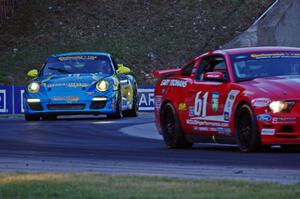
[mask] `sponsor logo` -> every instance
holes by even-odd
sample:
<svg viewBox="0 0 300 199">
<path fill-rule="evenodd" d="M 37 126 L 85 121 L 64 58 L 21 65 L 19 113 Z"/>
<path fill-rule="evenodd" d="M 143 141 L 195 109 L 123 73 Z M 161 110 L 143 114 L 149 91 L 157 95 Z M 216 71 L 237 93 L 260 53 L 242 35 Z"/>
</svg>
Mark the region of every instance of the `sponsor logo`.
<svg viewBox="0 0 300 199">
<path fill-rule="evenodd" d="M 162 96 L 155 96 L 154 100 L 155 108 L 158 109 L 160 108 L 162 99 Z"/>
<path fill-rule="evenodd" d="M 79 97 L 77 96 L 67 96 L 66 99 L 67 103 L 76 103 L 79 99 Z"/>
<path fill-rule="evenodd" d="M 271 121 L 272 117 L 268 114 L 261 114 L 257 116 L 257 120 L 263 122 L 267 122 Z"/>
<path fill-rule="evenodd" d="M 229 113 L 228 112 L 224 112 L 224 121 L 229 121 Z"/>
<path fill-rule="evenodd" d="M 269 129 L 263 128 L 261 131 L 261 135 L 275 135 L 275 129 Z"/>
<path fill-rule="evenodd" d="M 270 104 L 271 100 L 267 98 L 256 98 L 251 101 L 251 102 L 254 107 L 258 107 L 258 108 L 262 107 L 266 107 Z"/>
<path fill-rule="evenodd" d="M 295 124 L 297 121 L 295 117 L 287 117 L 283 118 L 279 117 L 275 117 L 272 119 L 272 123 L 275 124 Z"/>
<path fill-rule="evenodd" d="M 208 121 L 203 121 L 192 119 L 187 119 L 186 122 L 189 126 L 190 125 L 207 126 L 220 127 L 227 127 L 230 125 L 227 123 L 218 122 Z"/>
<path fill-rule="evenodd" d="M 211 103 L 211 107 L 213 112 L 217 112 L 218 111 L 219 101 L 219 93 L 217 92 L 213 92 L 212 94 Z"/>
<path fill-rule="evenodd" d="M 58 87 L 70 87 L 74 88 L 81 87 L 87 87 L 90 85 L 86 83 L 58 83 L 56 84 L 47 84 L 48 89 L 49 88 Z"/>
<path fill-rule="evenodd" d="M 180 103 L 178 109 L 178 110 L 183 111 L 183 110 L 187 110 L 187 105 L 184 103 Z"/>
<path fill-rule="evenodd" d="M 167 79 L 166 80 L 162 80 L 162 81 L 160 85 L 163 86 L 179 87 L 185 88 L 187 85 L 187 81 L 183 80 L 173 80 L 175 79 L 171 80 Z"/>
<path fill-rule="evenodd" d="M 194 116 L 194 106 L 190 106 L 189 109 L 189 116 L 192 117 Z"/>
</svg>

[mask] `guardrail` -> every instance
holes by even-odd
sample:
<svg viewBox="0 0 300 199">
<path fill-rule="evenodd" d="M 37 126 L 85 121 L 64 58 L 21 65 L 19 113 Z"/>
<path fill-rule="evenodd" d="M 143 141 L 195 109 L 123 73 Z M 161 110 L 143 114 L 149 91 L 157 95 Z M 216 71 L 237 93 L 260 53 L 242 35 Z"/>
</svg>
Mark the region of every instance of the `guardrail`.
<svg viewBox="0 0 300 199">
<path fill-rule="evenodd" d="M 24 86 L 0 86 L 0 115 L 3 114 L 21 114 L 24 112 L 23 105 L 23 96 L 25 88 Z M 140 86 L 138 90 L 139 93 L 138 98 L 139 107 L 139 111 L 144 112 L 153 111 L 154 109 L 154 87 L 152 86 Z"/>
</svg>

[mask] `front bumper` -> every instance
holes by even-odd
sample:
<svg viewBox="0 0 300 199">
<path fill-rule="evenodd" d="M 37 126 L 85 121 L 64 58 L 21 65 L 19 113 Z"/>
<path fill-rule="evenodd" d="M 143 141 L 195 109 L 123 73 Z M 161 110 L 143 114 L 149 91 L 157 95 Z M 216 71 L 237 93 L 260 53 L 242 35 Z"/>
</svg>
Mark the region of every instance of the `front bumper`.
<svg viewBox="0 0 300 199">
<path fill-rule="evenodd" d="M 266 122 L 262 122 L 258 121 L 259 125 L 259 130 L 261 137 L 261 141 L 263 145 L 287 144 L 300 144 L 300 114 L 295 114 L 285 113 L 286 114 L 281 113 L 283 114 L 272 115 L 272 119 L 270 121 Z"/>
<path fill-rule="evenodd" d="M 59 115 L 96 114 L 110 114 L 116 112 L 116 101 L 117 97 L 115 92 L 111 92 L 106 95 L 95 95 L 86 97 L 82 97 L 74 100 L 70 99 L 66 100 L 54 101 L 39 95 L 25 94 L 24 103 L 24 113 L 27 114 L 39 115 L 50 114 Z"/>
</svg>

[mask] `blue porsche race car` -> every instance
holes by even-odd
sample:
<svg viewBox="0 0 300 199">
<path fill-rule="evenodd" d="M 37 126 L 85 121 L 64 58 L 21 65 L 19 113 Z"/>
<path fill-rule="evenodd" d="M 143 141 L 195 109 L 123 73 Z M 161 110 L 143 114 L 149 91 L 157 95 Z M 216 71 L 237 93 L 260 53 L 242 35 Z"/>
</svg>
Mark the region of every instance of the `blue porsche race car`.
<svg viewBox="0 0 300 199">
<path fill-rule="evenodd" d="M 26 75 L 32 79 L 29 83 L 25 91 L 24 98 L 24 103 L 25 119 L 28 121 L 34 121 L 42 119 L 47 120 L 54 120 L 59 115 L 91 114 L 95 115 L 102 114 L 106 114 L 108 118 L 116 119 L 125 116 L 129 116 L 133 117 L 137 116 L 138 105 L 137 98 L 137 83 L 129 68 L 115 62 L 111 54 L 107 53 L 93 52 L 87 52 L 83 53 L 72 53 L 56 54 L 48 57 L 40 71 L 34 69 L 29 71 Z"/>
</svg>

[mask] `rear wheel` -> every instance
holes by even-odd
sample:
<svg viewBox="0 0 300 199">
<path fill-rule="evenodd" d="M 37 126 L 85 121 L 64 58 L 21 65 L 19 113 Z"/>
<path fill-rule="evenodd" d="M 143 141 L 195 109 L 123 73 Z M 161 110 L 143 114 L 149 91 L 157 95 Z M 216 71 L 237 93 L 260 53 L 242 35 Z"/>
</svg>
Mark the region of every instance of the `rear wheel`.
<svg viewBox="0 0 300 199">
<path fill-rule="evenodd" d="M 185 136 L 183 131 L 177 114 L 176 113 L 175 109 L 171 103 L 167 103 L 163 106 L 161 114 L 161 120 L 160 124 L 162 128 L 162 132 L 164 141 L 167 147 L 170 148 L 191 148 L 193 144 L 193 143 L 190 142 L 186 140 Z"/>
<path fill-rule="evenodd" d="M 38 115 L 29 114 L 25 114 L 24 116 L 26 121 L 39 121 L 40 120 L 40 116 Z"/>
<path fill-rule="evenodd" d="M 118 94 L 117 98 L 117 102 L 115 104 L 116 108 L 116 112 L 112 114 L 107 114 L 107 118 L 112 119 L 119 119 L 123 117 L 122 110 L 122 98 L 120 90 L 120 88 Z"/>
<path fill-rule="evenodd" d="M 137 117 L 138 115 L 138 100 L 137 93 L 137 89 L 134 90 L 133 98 L 132 109 L 124 111 L 123 114 L 126 117 Z"/>
<path fill-rule="evenodd" d="M 236 115 L 235 128 L 235 132 L 236 140 L 241 151 L 246 152 L 251 152 L 256 151 L 261 148 L 260 136 L 258 130 L 256 118 L 250 106 L 245 104 L 241 106 L 238 110 Z"/>
</svg>

